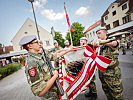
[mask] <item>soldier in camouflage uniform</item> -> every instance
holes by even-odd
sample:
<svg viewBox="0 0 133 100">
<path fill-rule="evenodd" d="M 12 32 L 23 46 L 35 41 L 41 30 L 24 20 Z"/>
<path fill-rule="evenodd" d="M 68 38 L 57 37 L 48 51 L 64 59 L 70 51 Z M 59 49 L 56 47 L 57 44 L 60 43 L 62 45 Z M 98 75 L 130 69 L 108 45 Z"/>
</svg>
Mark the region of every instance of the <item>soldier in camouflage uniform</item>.
<svg viewBox="0 0 133 100">
<path fill-rule="evenodd" d="M 89 92 L 85 93 L 85 97 L 89 97 L 93 98 L 93 100 L 97 98 L 97 91 L 95 82 L 94 82 L 96 79 L 95 75 L 94 75 L 88 87 L 89 88 Z M 85 37 L 81 37 L 80 40 L 80 46 L 87 45 L 87 38 Z"/>
<path fill-rule="evenodd" d="M 132 56 L 133 54 L 133 32 L 130 36 L 130 40 L 132 51 Z"/>
<path fill-rule="evenodd" d="M 54 48 L 50 49 L 49 52 L 55 52 L 59 50 L 62 50 L 62 48 L 61 48 L 56 40 L 54 40 Z"/>
<path fill-rule="evenodd" d="M 20 40 L 19 45 L 20 43 L 20 47 L 21 46 L 28 51 L 28 56 L 26 57 L 25 66 L 25 71 L 27 78 L 28 82 L 30 85 L 32 91 L 35 96 L 37 96 L 41 97 L 42 100 L 59 100 L 59 96 L 56 86 L 53 84 L 58 76 L 58 74 L 57 70 L 53 70 L 52 73 L 53 71 L 53 76 L 51 77 L 46 60 L 42 55 L 42 44 L 38 42 L 39 41 L 35 38 L 37 37 L 33 35 L 29 35 L 24 37 Z M 52 60 L 54 60 L 68 52 L 72 50 L 70 48 L 69 51 L 63 52 L 59 54 L 54 54 L 54 53 L 49 54 L 49 58 Z"/>
<path fill-rule="evenodd" d="M 80 46 L 87 45 L 87 38 L 85 37 L 81 37 L 80 40 Z"/>
<path fill-rule="evenodd" d="M 71 47 L 69 44 L 69 41 L 67 39 L 64 43 L 65 47 L 64 49 L 67 49 Z"/>
<path fill-rule="evenodd" d="M 54 40 L 54 48 L 53 48 L 49 50 L 48 49 L 48 53 L 52 53 L 50 52 L 54 53 L 58 53 L 63 51 L 63 49 L 61 48 L 56 40 Z M 54 66 L 56 70 L 59 70 L 59 59 L 56 59 L 54 62 Z"/>
<path fill-rule="evenodd" d="M 122 50 L 124 56 L 126 53 L 126 41 L 124 37 L 123 36 L 120 42 L 121 46 L 121 50 Z"/>
<path fill-rule="evenodd" d="M 123 100 L 123 93 L 122 95 L 123 89 L 121 76 L 121 72 L 119 67 L 118 54 L 119 41 L 114 41 L 110 42 L 104 45 L 99 49 L 101 49 L 100 51 L 100 55 L 106 56 L 110 56 L 112 59 L 112 61 L 108 67 L 105 71 L 100 71 L 99 69 L 99 77 L 101 81 L 102 85 L 102 87 L 108 99 L 109 100 Z M 107 32 L 105 28 L 100 28 L 96 31 L 98 38 L 98 39 L 105 40 L 107 39 Z M 97 46 L 98 44 L 96 41 L 95 45 Z"/>
</svg>

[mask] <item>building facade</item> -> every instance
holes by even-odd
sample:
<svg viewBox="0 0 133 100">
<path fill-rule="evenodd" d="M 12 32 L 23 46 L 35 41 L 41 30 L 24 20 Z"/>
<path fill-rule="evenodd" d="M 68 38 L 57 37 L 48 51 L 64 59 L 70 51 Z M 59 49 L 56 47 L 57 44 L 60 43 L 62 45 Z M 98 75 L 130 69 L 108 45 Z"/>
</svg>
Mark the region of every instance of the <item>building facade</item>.
<svg viewBox="0 0 133 100">
<path fill-rule="evenodd" d="M 107 28 L 109 34 L 114 34 L 118 32 L 125 32 L 123 31 L 133 32 L 133 0 L 116 0 L 116 1 L 112 3 L 104 13 L 101 18 L 101 26 L 106 27 L 106 30 Z"/>
<path fill-rule="evenodd" d="M 87 29 L 84 33 L 88 40 L 88 42 L 90 42 L 94 39 L 97 39 L 96 31 L 100 26 L 101 28 L 101 20 L 100 20 L 96 22 Z"/>
<path fill-rule="evenodd" d="M 11 43 L 12 41 L 14 52 L 17 52 L 24 51 L 22 47 L 19 46 L 19 42 L 21 39 L 23 37 L 27 35 L 34 35 L 38 36 L 37 33 L 35 23 L 29 18 L 28 18 L 17 33 L 16 34 L 12 40 Z M 52 34 L 51 34 L 40 26 L 38 24 L 39 36 L 40 34 L 40 39 L 43 43 L 43 47 L 46 49 L 49 49 L 53 47 L 53 39 Z"/>
<path fill-rule="evenodd" d="M 13 50 L 13 46 L 3 46 L 5 47 L 0 47 L 0 56 L 2 54 L 6 54 L 12 52 Z"/>
</svg>

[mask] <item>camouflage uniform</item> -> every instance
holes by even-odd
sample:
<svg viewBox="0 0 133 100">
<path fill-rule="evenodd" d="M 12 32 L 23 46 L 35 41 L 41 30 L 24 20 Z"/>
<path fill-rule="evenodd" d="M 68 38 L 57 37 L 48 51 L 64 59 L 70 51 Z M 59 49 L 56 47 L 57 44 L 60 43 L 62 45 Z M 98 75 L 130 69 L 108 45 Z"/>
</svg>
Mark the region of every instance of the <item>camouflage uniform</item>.
<svg viewBox="0 0 133 100">
<path fill-rule="evenodd" d="M 126 40 L 127 45 L 127 49 L 129 49 L 130 45 L 130 39 L 128 37 Z"/>
<path fill-rule="evenodd" d="M 43 61 L 42 56 L 43 55 L 29 52 L 27 57 L 26 58 L 25 67 L 25 71 L 27 78 L 28 82 L 30 85 L 32 91 L 35 96 L 36 96 L 46 87 L 47 81 L 51 79 L 51 77 L 45 58 Z M 58 96 L 57 92 L 58 94 L 57 89 L 54 84 L 41 98 L 43 100 L 59 100 L 59 94 Z M 55 56 L 53 55 L 49 55 L 50 59 L 54 59 L 52 60 L 56 59 L 56 54 Z"/>
<path fill-rule="evenodd" d="M 132 56 L 133 54 L 133 37 L 130 39 L 132 51 Z"/>
<path fill-rule="evenodd" d="M 48 53 L 54 52 L 53 53 L 63 48 L 59 47 L 57 48 L 53 48 L 49 50 L 48 49 Z M 59 68 L 58 64 L 59 66 L 59 59 L 56 59 L 54 62 L 55 69 L 58 70 Z"/>
<path fill-rule="evenodd" d="M 125 40 L 121 40 L 121 49 L 124 55 L 125 53 L 126 55 L 126 40 L 124 39 Z"/>
<path fill-rule="evenodd" d="M 110 56 L 112 59 L 112 61 L 108 67 L 105 71 L 100 71 L 99 69 L 99 77 L 101 81 L 102 85 L 102 87 L 108 99 L 109 100 L 123 100 L 123 95 L 122 93 L 123 89 L 121 76 L 121 72 L 119 67 L 118 56 L 118 44 L 116 47 L 112 47 L 104 45 L 101 48 L 100 55 L 106 56 Z"/>
<path fill-rule="evenodd" d="M 96 85 L 94 81 L 96 80 L 96 79 L 95 75 L 94 75 L 89 85 L 89 90 L 93 93 L 97 93 Z"/>
<path fill-rule="evenodd" d="M 49 52 L 56 52 L 58 50 L 63 49 L 61 47 L 55 48 L 55 47 L 51 49 L 50 48 Z"/>
</svg>

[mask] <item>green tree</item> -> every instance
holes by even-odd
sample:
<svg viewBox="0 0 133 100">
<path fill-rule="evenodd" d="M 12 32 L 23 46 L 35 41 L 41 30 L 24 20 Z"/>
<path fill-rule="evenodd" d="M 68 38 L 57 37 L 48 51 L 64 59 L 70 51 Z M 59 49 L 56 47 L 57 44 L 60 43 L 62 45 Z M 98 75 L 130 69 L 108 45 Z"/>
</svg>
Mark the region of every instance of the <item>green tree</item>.
<svg viewBox="0 0 133 100">
<path fill-rule="evenodd" d="M 74 31 L 72 32 L 71 30 L 72 39 L 74 47 L 75 46 L 81 45 L 80 44 L 80 38 L 84 36 L 83 32 L 84 28 L 82 25 L 77 22 L 74 22 L 72 25 Z M 68 39 L 70 43 L 71 41 L 70 36 L 70 32 L 67 32 L 67 36 L 65 37 L 67 41 Z"/>
<path fill-rule="evenodd" d="M 63 35 L 58 32 L 55 32 L 55 41 L 56 39 L 59 44 L 59 46 L 64 47 L 64 41 L 65 41 L 62 36 Z"/>
</svg>

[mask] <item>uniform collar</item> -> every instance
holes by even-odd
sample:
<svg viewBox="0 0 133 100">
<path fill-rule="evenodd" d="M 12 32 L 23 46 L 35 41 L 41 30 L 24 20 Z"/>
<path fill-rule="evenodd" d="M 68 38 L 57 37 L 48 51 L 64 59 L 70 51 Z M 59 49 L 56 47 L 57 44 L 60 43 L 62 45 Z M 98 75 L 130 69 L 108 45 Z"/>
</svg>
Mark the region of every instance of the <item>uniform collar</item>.
<svg viewBox="0 0 133 100">
<path fill-rule="evenodd" d="M 29 55 L 36 58 L 41 59 L 42 57 L 42 55 L 40 54 L 35 53 L 31 52 L 28 52 Z"/>
</svg>

